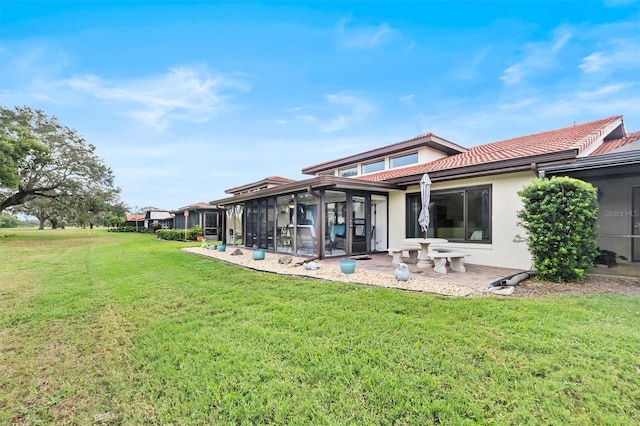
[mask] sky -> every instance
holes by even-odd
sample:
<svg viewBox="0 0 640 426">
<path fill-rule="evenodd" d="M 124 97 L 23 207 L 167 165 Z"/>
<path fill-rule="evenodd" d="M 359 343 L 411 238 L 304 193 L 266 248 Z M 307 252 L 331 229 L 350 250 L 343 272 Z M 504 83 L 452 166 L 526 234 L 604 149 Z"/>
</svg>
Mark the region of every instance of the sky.
<svg viewBox="0 0 640 426">
<path fill-rule="evenodd" d="M 24 105 L 41 110 L 79 132 L 113 171 L 123 200 L 132 210 L 146 206 L 168 209 L 229 197 L 225 190 L 273 176 L 302 179 L 301 168 L 392 144 L 428 132 L 467 147 L 622 114 L 627 131 L 640 130 L 640 2 L 634 0 L 572 1 L 354 1 L 120 1 L 58 1 L 0 0 L 0 105 L 6 108 Z"/>
</svg>

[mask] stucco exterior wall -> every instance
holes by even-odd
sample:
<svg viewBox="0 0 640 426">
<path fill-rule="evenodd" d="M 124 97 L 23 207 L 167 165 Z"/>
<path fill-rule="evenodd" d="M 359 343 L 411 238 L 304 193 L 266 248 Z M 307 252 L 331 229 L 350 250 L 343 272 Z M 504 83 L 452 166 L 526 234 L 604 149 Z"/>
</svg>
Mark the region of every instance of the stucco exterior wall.
<svg viewBox="0 0 640 426">
<path fill-rule="evenodd" d="M 418 163 L 422 164 L 425 163 L 431 162 L 436 160 L 448 156 L 443 152 L 430 147 L 421 147 L 418 151 Z"/>
<path fill-rule="evenodd" d="M 535 176 L 532 172 L 521 172 L 508 174 L 460 180 L 432 184 L 432 191 L 457 188 L 462 188 L 480 185 L 492 184 L 492 213 L 491 217 L 492 235 L 492 244 L 464 243 L 451 243 L 452 247 L 457 247 L 471 254 L 466 260 L 467 263 L 529 270 L 532 266 L 532 259 L 525 242 L 514 242 L 516 235 L 526 236 L 525 230 L 517 225 L 517 211 L 522 208 L 522 203 L 517 193 L 520 189 L 529 184 Z M 405 236 L 406 194 L 420 192 L 419 184 L 408 188 L 406 192 L 394 192 L 389 194 L 390 211 L 389 230 L 389 248 L 402 247 Z"/>
</svg>

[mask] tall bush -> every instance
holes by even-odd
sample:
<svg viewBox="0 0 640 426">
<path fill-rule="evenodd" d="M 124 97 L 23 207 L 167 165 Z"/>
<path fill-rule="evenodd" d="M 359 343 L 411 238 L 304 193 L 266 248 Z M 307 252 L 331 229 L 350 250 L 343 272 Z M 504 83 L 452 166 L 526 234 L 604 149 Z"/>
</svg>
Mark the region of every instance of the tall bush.
<svg viewBox="0 0 640 426">
<path fill-rule="evenodd" d="M 587 182 L 567 177 L 553 177 L 549 179 L 536 179 L 518 193 L 523 201 L 524 209 L 518 212 L 519 223 L 527 230 L 529 249 L 533 257 L 538 278 L 556 282 L 575 281 L 584 278 L 586 269 L 592 267 L 597 254 L 596 239 L 598 206 L 597 197 L 597 189 Z"/>
</svg>

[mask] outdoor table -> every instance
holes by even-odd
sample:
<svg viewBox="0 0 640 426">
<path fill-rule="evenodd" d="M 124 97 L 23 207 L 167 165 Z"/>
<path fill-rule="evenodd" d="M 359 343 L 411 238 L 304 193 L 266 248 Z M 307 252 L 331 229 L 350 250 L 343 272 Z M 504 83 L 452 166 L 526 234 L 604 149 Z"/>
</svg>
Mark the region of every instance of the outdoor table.
<svg viewBox="0 0 640 426">
<path fill-rule="evenodd" d="M 433 262 L 429 257 L 428 252 L 430 244 L 438 244 L 447 243 L 448 240 L 440 238 L 409 238 L 404 240 L 404 244 L 420 244 L 421 249 L 418 255 L 418 261 L 416 265 L 418 268 L 425 269 L 435 266 Z"/>
</svg>

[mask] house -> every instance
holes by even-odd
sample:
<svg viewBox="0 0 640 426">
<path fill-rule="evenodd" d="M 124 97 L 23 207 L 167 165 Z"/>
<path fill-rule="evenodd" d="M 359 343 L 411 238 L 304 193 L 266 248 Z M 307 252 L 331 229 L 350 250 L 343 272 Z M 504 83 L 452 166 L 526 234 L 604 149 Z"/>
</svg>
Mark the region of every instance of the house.
<svg viewBox="0 0 640 426">
<path fill-rule="evenodd" d="M 150 230 L 165 229 L 172 229 L 173 227 L 174 216 L 170 211 L 166 210 L 147 210 L 144 217 L 145 223 L 145 227 Z"/>
<path fill-rule="evenodd" d="M 218 241 L 222 239 L 223 233 L 223 222 L 222 218 L 225 212 L 216 206 L 205 202 L 200 202 L 171 211 L 174 217 L 174 229 L 182 230 L 183 229 L 190 229 L 197 225 L 202 228 L 206 240 L 211 241 Z"/>
<path fill-rule="evenodd" d="M 298 181 L 278 180 L 269 185 L 262 181 L 243 186 L 244 190 L 229 190 L 232 196 L 209 203 L 225 209 L 225 229 L 244 235 L 237 243 L 246 246 L 299 255 L 324 257 L 365 254 L 402 246 L 404 239 L 424 236 L 417 222 L 421 207 L 420 180 L 426 172 L 431 178 L 430 222 L 427 237 L 447 238 L 451 245 L 471 253 L 470 263 L 525 269 L 532 267 L 531 256 L 525 243 L 514 240 L 525 231 L 518 226 L 516 214 L 523 206 L 517 192 L 538 176 L 565 174 L 592 179 L 603 192 L 601 203 L 601 234 L 598 241 L 602 248 L 612 248 L 637 260 L 640 250 L 634 244 L 640 231 L 632 222 L 640 201 L 640 163 L 626 158 L 636 158 L 640 152 L 635 132 L 627 134 L 621 115 L 467 148 L 430 133 L 365 152 L 303 168 L 302 172 L 313 177 Z M 607 223 L 608 217 L 629 215 L 626 220 Z"/>
<path fill-rule="evenodd" d="M 125 226 L 130 227 L 135 227 L 137 228 L 144 227 L 145 221 L 145 214 L 126 214 Z"/>
</svg>

